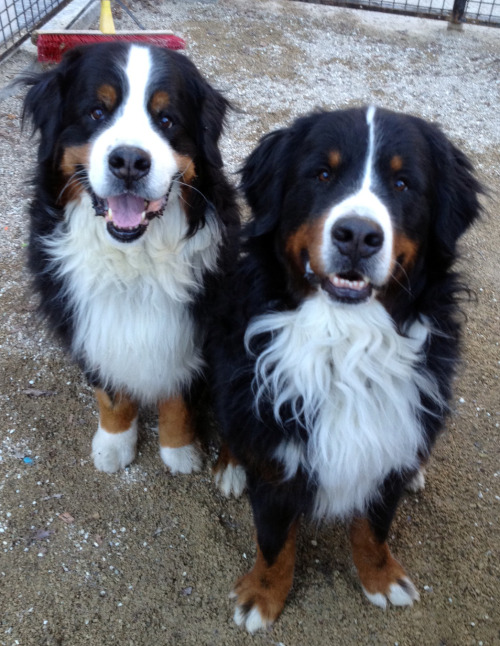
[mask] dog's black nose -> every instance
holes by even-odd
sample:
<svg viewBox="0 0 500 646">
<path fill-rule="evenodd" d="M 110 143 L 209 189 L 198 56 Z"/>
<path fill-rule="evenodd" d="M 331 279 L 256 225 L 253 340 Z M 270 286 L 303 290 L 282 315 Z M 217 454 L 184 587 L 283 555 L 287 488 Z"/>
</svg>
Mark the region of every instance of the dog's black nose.
<svg viewBox="0 0 500 646">
<path fill-rule="evenodd" d="M 149 153 L 137 147 L 127 146 L 121 146 L 114 149 L 110 154 L 108 160 L 109 167 L 111 171 L 117 178 L 123 180 L 127 186 L 147 175 L 151 167 L 151 157 Z"/>
<path fill-rule="evenodd" d="M 373 255 L 381 249 L 384 241 L 384 234 L 382 228 L 378 223 L 371 219 L 357 216 L 346 216 L 339 219 L 334 225 L 331 233 L 334 245 L 336 246 L 342 255 L 350 257 L 353 263 L 362 258 L 367 258 Z"/>
</svg>

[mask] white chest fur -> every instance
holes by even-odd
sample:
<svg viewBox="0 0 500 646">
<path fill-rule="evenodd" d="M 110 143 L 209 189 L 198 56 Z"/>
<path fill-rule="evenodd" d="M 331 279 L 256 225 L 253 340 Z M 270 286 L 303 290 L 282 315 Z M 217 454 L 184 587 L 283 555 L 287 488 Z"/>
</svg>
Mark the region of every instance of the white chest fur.
<svg viewBox="0 0 500 646">
<path fill-rule="evenodd" d="M 177 393 L 182 386 L 188 384 L 202 363 L 195 325 L 190 312 L 190 304 L 201 286 L 203 271 L 214 269 L 217 259 L 220 234 L 215 218 L 208 216 L 206 226 L 189 239 L 184 239 L 187 228 L 186 218 L 175 196 L 171 196 L 169 205 L 162 217 L 151 222 L 144 236 L 134 244 L 124 244 L 113 241 L 107 233 L 103 219 L 94 215 L 89 199 L 86 195 L 66 207 L 66 218 L 45 246 L 53 259 L 52 271 L 56 271 L 64 280 L 66 294 L 74 313 L 73 354 L 98 373 L 105 384 L 115 389 L 124 389 L 145 404 Z"/>
<path fill-rule="evenodd" d="M 383 480 L 391 471 L 418 467 L 417 452 L 424 445 L 423 431 L 419 419 L 421 391 L 434 397 L 437 389 L 431 376 L 422 371 L 420 352 L 430 330 L 425 323 L 415 323 L 405 338 L 397 333 L 390 317 L 382 305 L 376 301 L 354 306 L 334 304 L 325 293 L 321 292 L 306 301 L 296 311 L 264 315 L 253 321 L 248 328 L 246 340 L 248 346 L 252 337 L 261 333 L 272 332 L 272 340 L 257 360 L 254 384 L 257 397 L 257 408 L 264 398 L 273 402 L 275 419 L 280 420 L 282 405 L 290 403 L 295 418 L 303 422 L 308 432 L 308 442 L 288 441 L 278 447 L 275 457 L 284 464 L 286 478 L 291 478 L 301 465 L 319 485 L 314 508 L 317 516 L 341 516 L 363 510 Z"/>
</svg>

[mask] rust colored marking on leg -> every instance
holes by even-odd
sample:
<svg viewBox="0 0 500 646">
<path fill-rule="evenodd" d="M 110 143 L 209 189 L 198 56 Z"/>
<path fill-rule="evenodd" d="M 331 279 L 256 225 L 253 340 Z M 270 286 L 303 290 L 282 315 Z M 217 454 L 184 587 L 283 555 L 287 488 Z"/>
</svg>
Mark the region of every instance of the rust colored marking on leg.
<svg viewBox="0 0 500 646">
<path fill-rule="evenodd" d="M 237 597 L 237 601 L 243 612 L 247 614 L 254 609 L 258 610 L 263 624 L 267 625 L 275 621 L 282 611 L 287 597 L 292 586 L 294 571 L 296 547 L 296 538 L 298 521 L 295 521 L 292 525 L 282 549 L 273 563 L 269 565 L 258 546 L 256 562 L 252 570 L 237 581 L 234 591 Z"/>
<path fill-rule="evenodd" d="M 103 429 L 109 433 L 117 434 L 129 430 L 130 426 L 137 415 L 138 409 L 138 405 L 125 395 L 120 393 L 111 399 L 107 393 L 101 389 L 96 389 L 95 394 L 99 408 L 100 424 Z"/>
<path fill-rule="evenodd" d="M 190 414 L 182 396 L 177 396 L 170 399 L 162 401 L 159 405 L 159 442 L 161 447 L 178 448 L 194 443 L 195 435 Z"/>
<path fill-rule="evenodd" d="M 390 596 L 390 585 L 395 584 L 400 584 L 408 579 L 405 570 L 393 557 L 386 542 L 381 542 L 377 540 L 367 519 L 359 518 L 353 521 L 350 530 L 350 537 L 353 559 L 363 586 L 366 591 L 372 595 L 380 593 L 386 596 Z"/>
</svg>

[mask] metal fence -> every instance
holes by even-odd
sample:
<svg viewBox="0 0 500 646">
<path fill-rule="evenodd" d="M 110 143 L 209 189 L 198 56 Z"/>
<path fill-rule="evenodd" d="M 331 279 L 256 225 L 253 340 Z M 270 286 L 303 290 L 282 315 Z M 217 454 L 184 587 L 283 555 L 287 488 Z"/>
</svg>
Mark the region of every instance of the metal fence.
<svg viewBox="0 0 500 646">
<path fill-rule="evenodd" d="M 39 26 L 71 0 L 0 0 L 0 60 L 14 48 L 29 36 L 30 32 Z"/>
<path fill-rule="evenodd" d="M 304 0 L 302 1 L 356 8 L 363 8 L 379 11 L 426 17 L 445 19 L 457 24 L 464 21 L 500 27 L 500 0 Z M 0 60 L 15 47 L 28 37 L 30 33 L 71 0 L 0 0 Z"/>
<path fill-rule="evenodd" d="M 460 12 L 462 11 L 463 16 L 466 21 L 474 22 L 480 24 L 490 25 L 500 27 L 500 0 L 467 0 L 456 0 L 453 11 L 460 20 Z"/>
<path fill-rule="evenodd" d="M 452 24 L 459 25 L 464 22 L 500 27 L 500 0 L 301 0 L 306 2 L 361 9 L 367 9 L 376 11 L 447 20 Z"/>
</svg>

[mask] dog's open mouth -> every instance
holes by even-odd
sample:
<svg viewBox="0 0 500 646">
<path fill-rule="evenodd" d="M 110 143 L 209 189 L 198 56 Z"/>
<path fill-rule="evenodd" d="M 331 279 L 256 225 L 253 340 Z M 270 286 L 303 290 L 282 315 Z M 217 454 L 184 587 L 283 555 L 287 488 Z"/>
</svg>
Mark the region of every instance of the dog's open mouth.
<svg viewBox="0 0 500 646">
<path fill-rule="evenodd" d="M 366 301 L 371 295 L 373 288 L 372 283 L 356 271 L 350 271 L 345 273 L 331 274 L 321 280 L 321 288 L 336 300 L 346 303 L 360 303 Z"/>
<path fill-rule="evenodd" d="M 118 241 L 127 243 L 139 239 L 145 232 L 151 220 L 162 215 L 168 200 L 172 188 L 172 184 L 166 195 L 158 200 L 149 200 L 131 193 L 124 193 L 120 195 L 101 198 L 92 193 L 92 200 L 96 215 L 104 217 L 109 234 Z"/>
</svg>

